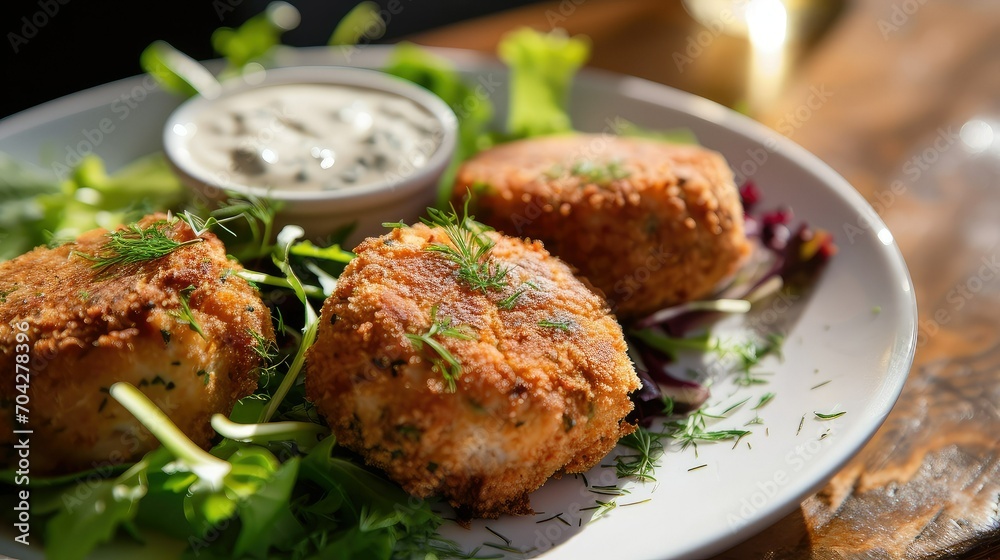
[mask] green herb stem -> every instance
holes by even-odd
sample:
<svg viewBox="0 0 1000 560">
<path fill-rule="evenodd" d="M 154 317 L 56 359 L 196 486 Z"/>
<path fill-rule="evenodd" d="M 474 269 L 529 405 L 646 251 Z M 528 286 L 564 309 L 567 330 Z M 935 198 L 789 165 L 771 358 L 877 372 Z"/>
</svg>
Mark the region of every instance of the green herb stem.
<svg viewBox="0 0 1000 560">
<path fill-rule="evenodd" d="M 236 275 L 250 282 L 277 287 L 292 289 L 292 285 L 287 279 L 264 273 L 244 269 L 236 272 Z M 307 296 L 321 299 L 325 297 L 323 290 L 317 286 L 307 285 L 303 285 L 302 288 Z"/>
<path fill-rule="evenodd" d="M 193 442 L 144 394 L 128 382 L 117 382 L 109 388 L 110 395 L 124 407 L 167 449 L 175 456 L 191 465 L 194 472 L 203 478 L 222 480 L 231 469 L 231 464 L 212 455 L 203 450 Z"/>
<path fill-rule="evenodd" d="M 297 442 L 301 450 L 307 451 L 329 433 L 327 429 L 320 425 L 312 423 L 287 421 L 252 424 L 245 424 L 234 422 L 220 414 L 214 414 L 211 420 L 211 425 L 216 432 L 224 437 L 237 441 L 260 444 L 275 441 L 286 441 L 293 440 Z"/>
</svg>

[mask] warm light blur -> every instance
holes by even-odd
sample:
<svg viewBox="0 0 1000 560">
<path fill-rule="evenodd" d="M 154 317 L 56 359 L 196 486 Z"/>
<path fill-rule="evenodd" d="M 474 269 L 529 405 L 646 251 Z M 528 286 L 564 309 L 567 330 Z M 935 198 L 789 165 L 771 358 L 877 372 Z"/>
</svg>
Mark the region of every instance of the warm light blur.
<svg viewBox="0 0 1000 560">
<path fill-rule="evenodd" d="M 786 8 L 780 0 L 749 0 L 746 11 L 746 21 L 750 40 L 754 48 L 766 52 L 776 52 L 782 50 L 786 42 L 788 18 Z"/>
<path fill-rule="evenodd" d="M 776 98 L 784 81 L 788 60 L 786 47 L 788 36 L 788 14 L 785 6 L 781 0 L 750 0 L 747 5 L 746 20 L 750 45 L 750 60 L 747 91 L 747 105 L 751 114 L 757 114 L 764 109 Z"/>
</svg>

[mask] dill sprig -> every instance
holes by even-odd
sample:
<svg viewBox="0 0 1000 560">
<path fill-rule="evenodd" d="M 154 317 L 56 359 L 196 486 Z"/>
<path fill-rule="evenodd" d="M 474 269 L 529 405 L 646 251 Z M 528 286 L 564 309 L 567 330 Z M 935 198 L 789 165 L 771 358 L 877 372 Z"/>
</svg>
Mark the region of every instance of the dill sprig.
<svg viewBox="0 0 1000 560">
<path fill-rule="evenodd" d="M 259 375 L 258 385 L 264 387 L 268 385 L 272 377 L 276 372 L 278 367 L 284 360 L 275 361 L 278 355 L 278 345 L 273 341 L 268 339 L 261 333 L 247 327 L 247 331 L 254 340 L 254 345 L 252 349 L 256 355 L 260 358 L 262 364 L 257 367 L 257 371 Z M 279 332 L 284 328 L 279 315 Z"/>
<path fill-rule="evenodd" d="M 742 438 L 752 432 L 745 430 L 734 429 L 720 430 L 707 430 L 708 419 L 724 419 L 727 413 L 747 402 L 744 400 L 728 408 L 721 414 L 710 414 L 703 407 L 691 413 L 687 417 L 665 423 L 666 436 L 679 441 L 682 449 L 692 446 L 696 448 L 699 442 L 715 442 Z"/>
<path fill-rule="evenodd" d="M 277 349 L 275 342 L 268 339 L 262 334 L 252 329 L 248 328 L 246 330 L 255 341 L 253 349 L 254 353 L 258 355 L 258 357 L 266 363 L 271 361 L 274 357 Z"/>
<path fill-rule="evenodd" d="M 654 433 L 645 428 L 640 426 L 635 431 L 619 440 L 619 444 L 638 452 L 633 454 L 618 455 L 615 459 L 614 467 L 618 478 L 633 477 L 642 481 L 655 481 L 652 472 L 656 466 L 656 462 L 665 451 L 661 440 L 667 434 L 659 433 Z"/>
<path fill-rule="evenodd" d="M 485 293 L 491 290 L 498 291 L 507 286 L 508 267 L 494 263 L 490 257 L 490 252 L 496 243 L 485 234 L 490 228 L 477 222 L 468 213 L 468 199 L 462 217 L 459 216 L 453 206 L 449 213 L 433 208 L 428 208 L 428 218 L 421 219 L 428 227 L 441 227 L 449 238 L 451 245 L 440 243 L 431 244 L 426 250 L 440 253 L 458 265 L 458 278 L 474 289 Z"/>
<path fill-rule="evenodd" d="M 211 212 L 211 218 L 215 218 L 216 223 L 222 224 L 234 218 L 243 218 L 248 226 L 252 238 L 258 245 L 258 252 L 255 256 L 262 256 L 270 253 L 273 246 L 271 242 L 272 233 L 278 208 L 266 199 L 253 196 L 247 196 L 243 198 L 230 198 Z"/>
<path fill-rule="evenodd" d="M 201 237 L 182 242 L 178 242 L 167 235 L 166 231 L 171 225 L 167 220 L 160 220 L 144 228 L 137 223 L 132 223 L 121 229 L 107 233 L 107 240 L 98 252 L 92 255 L 77 252 L 76 254 L 94 262 L 92 268 L 104 270 L 117 266 L 135 264 L 160 258 L 183 246 L 201 242 Z"/>
<path fill-rule="evenodd" d="M 190 294 L 196 289 L 193 285 L 189 285 L 178 293 L 181 310 L 170 314 L 180 321 L 188 324 L 189 328 L 199 334 L 202 338 L 207 339 L 207 337 L 193 315 L 189 302 Z"/>
<path fill-rule="evenodd" d="M 531 281 L 525 281 L 512 293 L 508 296 L 504 298 L 497 303 L 498 307 L 505 310 L 512 310 L 519 300 L 529 288 L 539 290 L 538 285 Z"/>
<path fill-rule="evenodd" d="M 617 507 L 617 504 L 615 500 L 604 502 L 600 500 L 595 500 L 598 506 L 591 508 L 581 508 L 581 512 L 590 509 L 597 509 L 589 522 L 595 521 L 608 513 Z"/>
<path fill-rule="evenodd" d="M 545 328 L 555 328 L 564 331 L 569 331 L 572 325 L 572 321 L 568 320 L 545 319 L 538 322 L 538 326 Z"/>
<path fill-rule="evenodd" d="M 776 395 L 772 392 L 767 392 L 761 396 L 758 402 L 751 410 L 757 410 L 763 407 L 771 401 Z"/>
<path fill-rule="evenodd" d="M 511 310 L 516 304 L 519 298 L 525 293 L 527 289 L 525 286 L 522 286 L 508 296 L 504 298 L 497 303 L 497 306 L 505 310 Z"/>
<path fill-rule="evenodd" d="M 761 376 L 766 374 L 755 371 L 756 367 L 764 357 L 773 354 L 781 358 L 781 347 L 784 341 L 783 335 L 776 333 L 770 333 L 764 341 L 752 340 L 739 343 L 729 344 L 716 343 L 716 351 L 721 357 L 736 360 L 734 371 L 736 375 L 734 380 L 737 385 L 744 386 L 763 384 L 769 382 Z"/>
<path fill-rule="evenodd" d="M 424 334 L 405 334 L 417 350 L 424 350 L 425 346 L 430 349 L 433 355 L 429 356 L 433 368 L 437 369 L 445 380 L 447 393 L 455 392 L 457 387 L 456 383 L 462 372 L 462 365 L 446 347 L 433 337 L 438 336 L 445 336 L 465 340 L 477 340 L 476 336 L 466 325 L 452 326 L 452 318 L 437 319 L 438 306 L 433 306 L 431 312 L 431 326 Z"/>
</svg>

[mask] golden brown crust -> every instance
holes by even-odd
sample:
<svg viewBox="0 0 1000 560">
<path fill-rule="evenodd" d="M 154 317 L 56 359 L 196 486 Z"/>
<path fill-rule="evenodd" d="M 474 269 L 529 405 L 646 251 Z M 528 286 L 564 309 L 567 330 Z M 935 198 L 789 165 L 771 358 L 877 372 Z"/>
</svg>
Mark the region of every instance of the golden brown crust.
<svg viewBox="0 0 1000 560">
<path fill-rule="evenodd" d="M 15 386 L 17 345 L 17 323 L 29 324 L 31 413 L 28 427 L 35 429 L 32 468 L 39 473 L 92 468 L 94 463 L 129 461 L 157 444 L 106 392 L 112 383 L 123 379 L 140 387 L 199 445 L 208 446 L 214 434 L 208 423 L 213 412 L 228 413 L 237 399 L 254 391 L 259 357 L 253 350 L 256 341 L 250 331 L 275 339 L 269 311 L 253 288 L 231 272 L 241 269 L 238 263 L 227 260 L 224 246 L 212 233 L 203 234 L 201 242 L 185 245 L 158 259 L 101 270 L 83 256 L 102 253 L 108 231 L 99 229 L 82 234 L 76 241 L 53 249 L 40 248 L 0 265 L 0 378 L 5 380 L 0 390 L 3 401 L 1 424 L 12 421 Z M 182 220 L 175 220 L 163 230 L 178 243 L 195 239 L 194 232 Z M 181 292 L 185 290 L 192 313 L 205 336 L 196 333 L 181 315 Z M 144 217 L 139 223 L 144 228 L 167 218 L 163 214 Z"/>
<path fill-rule="evenodd" d="M 571 264 L 606 294 L 618 314 L 629 319 L 670 305 L 708 295 L 721 280 L 733 273 L 751 249 L 743 232 L 743 210 L 728 166 L 721 154 L 696 146 L 674 145 L 652 140 L 581 134 L 531 139 L 502 145 L 474 156 L 459 169 L 453 193 L 456 203 L 471 190 L 476 218 L 507 234 L 541 239 L 549 251 Z M 586 172 L 572 172 L 582 164 L 606 169 L 608 164 L 615 166 L 604 178 L 588 181 Z"/>
<path fill-rule="evenodd" d="M 340 443 L 357 451 L 415 496 L 444 495 L 464 514 L 483 517 L 531 512 L 527 495 L 556 472 L 582 472 L 595 464 L 633 427 L 622 422 L 632 407 L 627 395 L 639 386 L 620 328 L 602 300 L 574 277 L 569 267 L 549 255 L 540 245 L 490 233 L 496 244 L 491 253 L 495 263 L 510 266 L 508 286 L 501 291 L 476 292 L 457 279 L 455 263 L 427 249 L 430 244 L 449 242 L 444 230 L 417 225 L 364 241 L 341 277 L 335 293 L 324 304 L 317 341 L 307 355 L 306 393 L 328 420 Z M 434 337 L 460 361 L 463 370 L 455 393 L 448 393 L 441 374 L 428 362 L 435 354 L 416 348 L 405 335 L 427 333 L 435 306 L 438 318 L 475 333 L 475 341 L 443 336 Z M 509 311 L 498 304 L 520 288 L 525 290 Z M 565 321 L 566 329 L 542 325 L 543 321 Z"/>
</svg>

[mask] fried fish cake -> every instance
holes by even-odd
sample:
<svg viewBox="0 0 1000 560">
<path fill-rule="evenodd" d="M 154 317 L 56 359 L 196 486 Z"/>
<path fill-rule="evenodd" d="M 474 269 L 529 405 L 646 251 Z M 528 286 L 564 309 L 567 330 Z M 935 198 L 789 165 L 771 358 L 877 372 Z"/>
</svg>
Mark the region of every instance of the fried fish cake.
<svg viewBox="0 0 1000 560">
<path fill-rule="evenodd" d="M 734 273 L 752 249 L 744 234 L 742 205 L 727 162 L 719 153 L 698 146 L 669 144 L 657 140 L 584 134 L 574 134 L 530 139 L 503 144 L 481 153 L 461 165 L 453 190 L 456 203 L 472 191 L 474 213 L 481 221 L 505 233 L 541 240 L 549 251 L 569 263 L 605 293 L 618 315 L 627 319 L 651 313 L 661 308 L 709 295 L 721 280 Z"/>
<path fill-rule="evenodd" d="M 260 357 L 254 348 L 262 341 L 275 340 L 269 311 L 253 287 L 234 273 L 241 265 L 227 259 L 223 242 L 208 232 L 199 238 L 185 222 L 153 214 L 136 223 L 138 230 L 182 244 L 161 258 L 101 266 L 93 258 L 111 257 L 108 231 L 99 229 L 82 234 L 76 241 L 53 249 L 39 248 L 0 265 L 0 360 L 1 438 L 10 438 L 16 403 L 28 402 L 27 422 L 16 427 L 31 429 L 31 469 L 34 474 L 68 472 L 135 460 L 159 444 L 107 391 L 117 381 L 128 381 L 145 393 L 196 443 L 207 448 L 213 436 L 209 418 L 215 413 L 229 414 L 236 400 L 255 390 Z M 5 445 L 7 465 L 17 463 L 10 445 Z M 26 325 L 27 342 L 22 345 L 17 336 Z"/>
<path fill-rule="evenodd" d="M 620 327 L 602 299 L 540 245 L 490 232 L 480 234 L 494 246 L 480 263 L 479 275 L 454 260 L 441 247 L 457 247 L 455 236 L 441 228 L 418 225 L 364 241 L 341 277 L 335 292 L 324 304 L 317 340 L 307 354 L 306 393 L 329 422 L 340 443 L 356 451 L 415 496 L 445 495 L 464 517 L 484 517 L 531 512 L 528 495 L 554 474 L 584 472 L 601 460 L 632 427 L 623 420 L 633 407 L 628 397 L 639 385 Z"/>
</svg>

